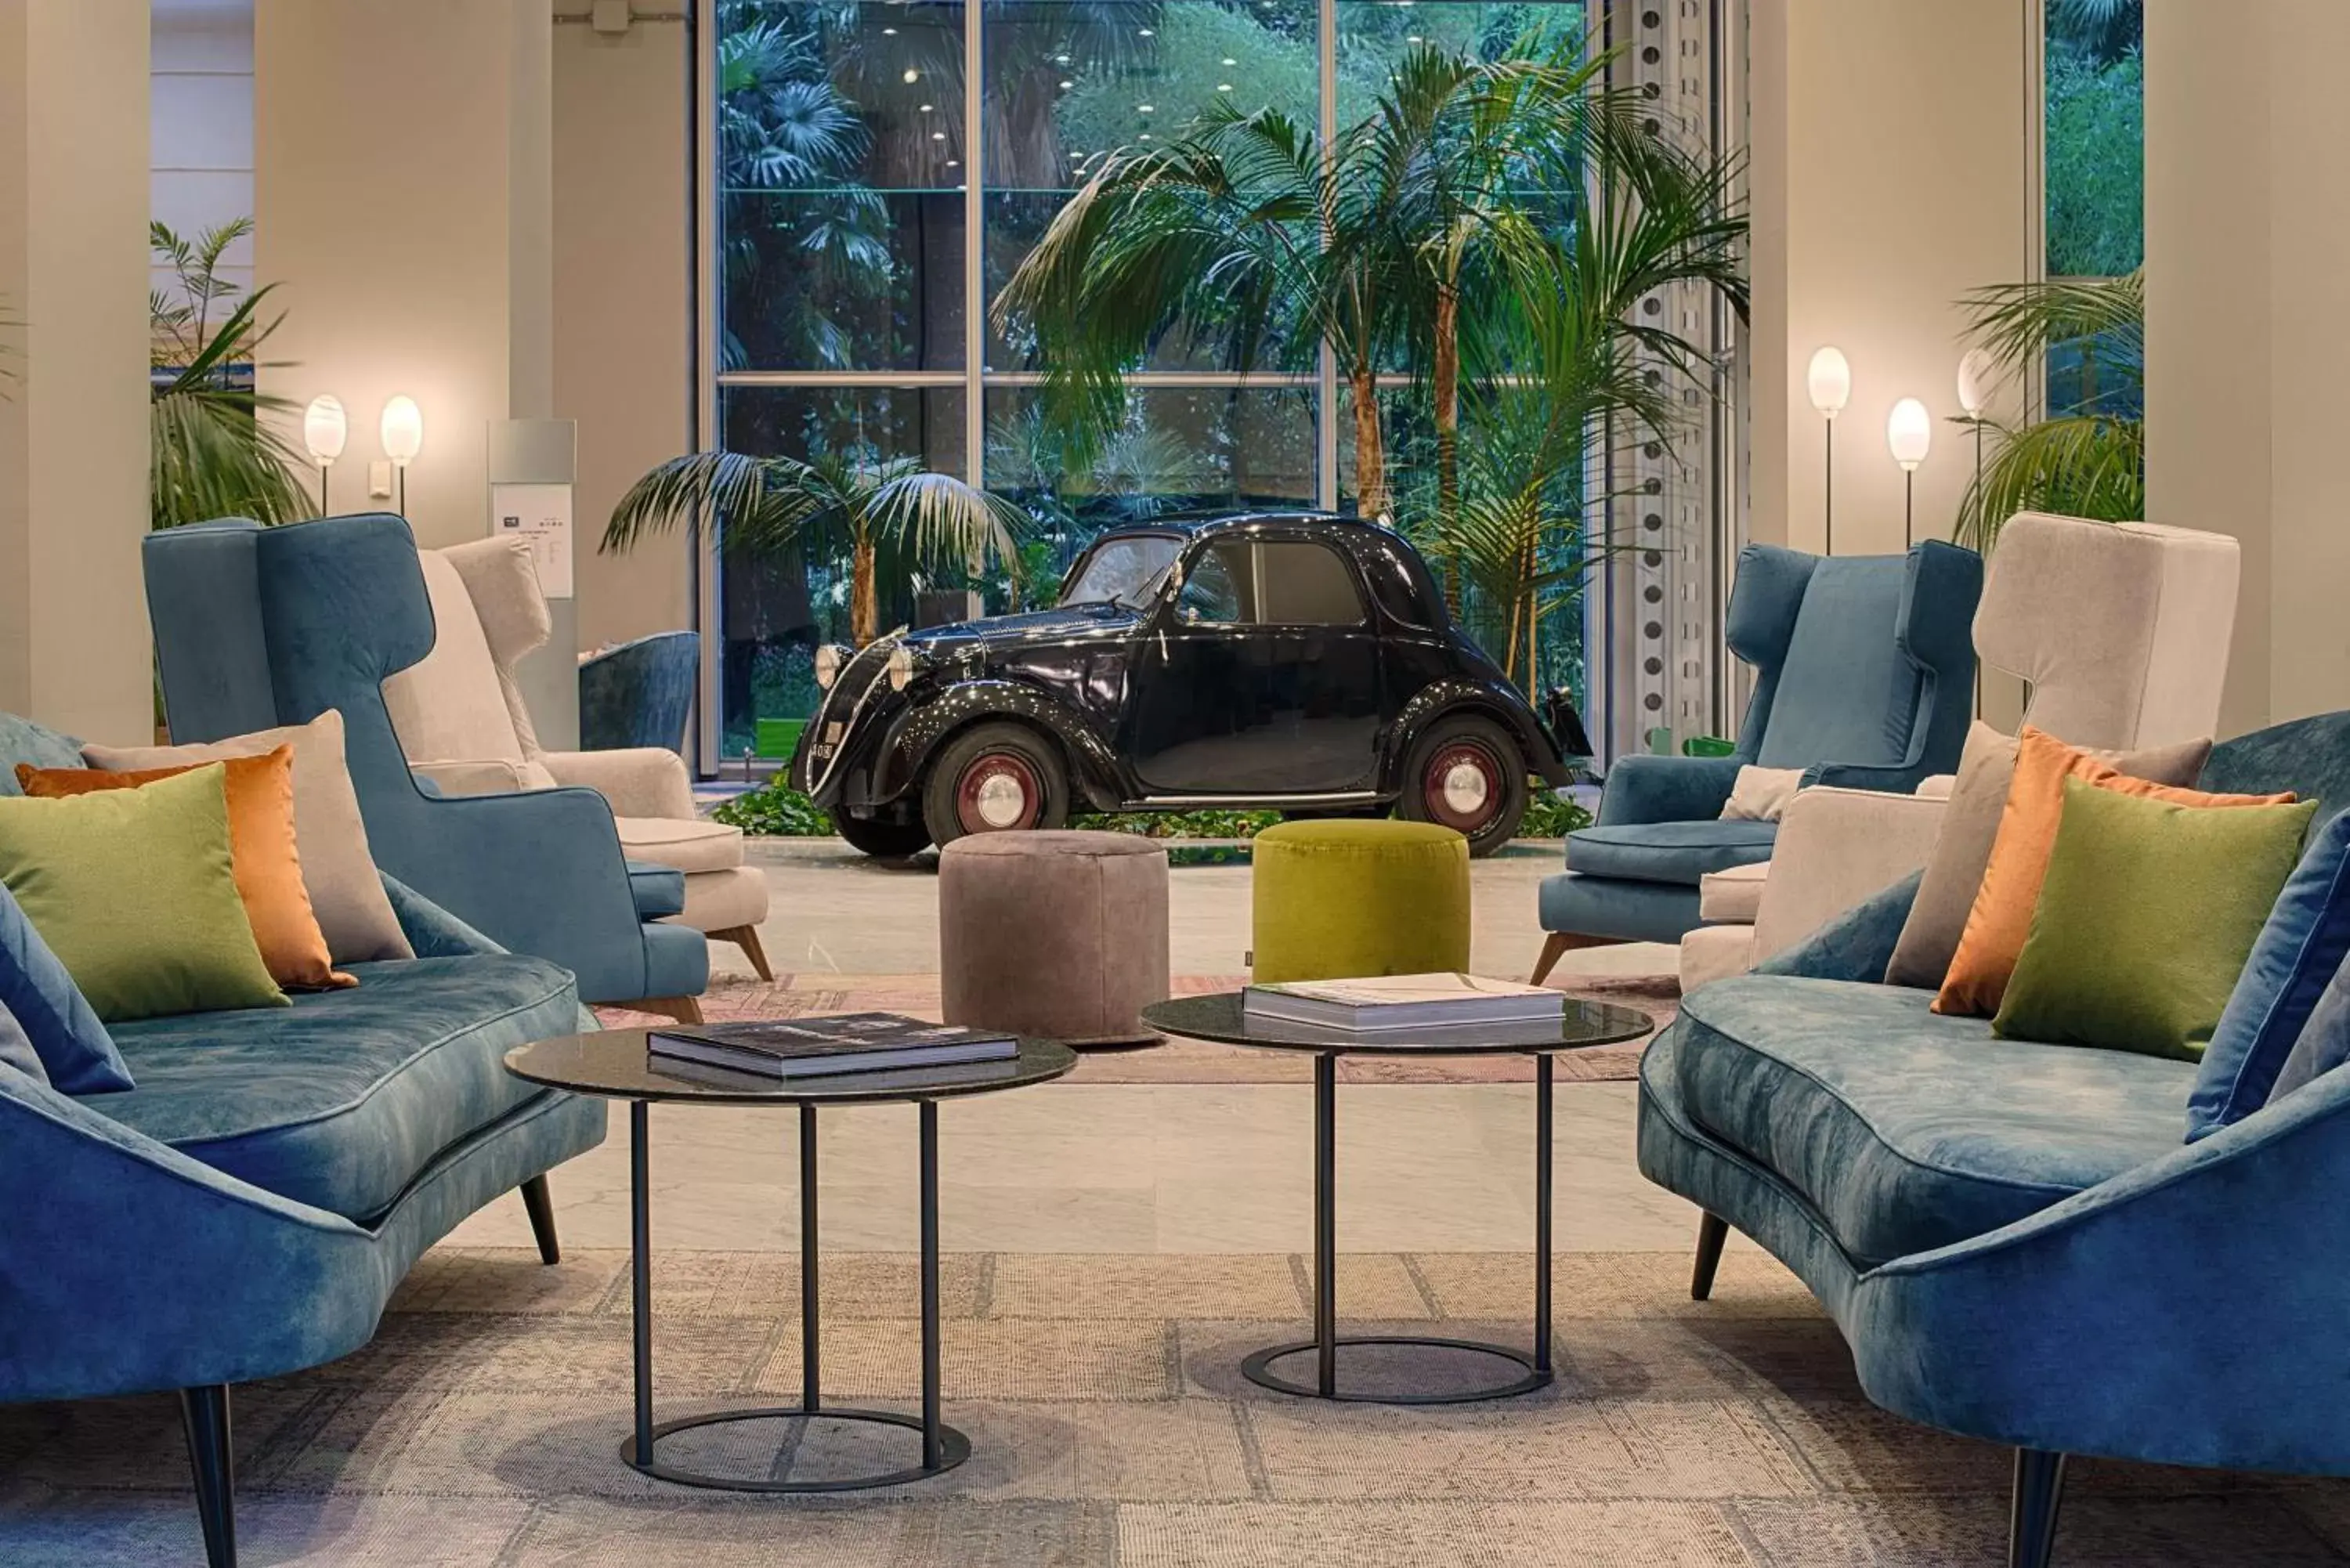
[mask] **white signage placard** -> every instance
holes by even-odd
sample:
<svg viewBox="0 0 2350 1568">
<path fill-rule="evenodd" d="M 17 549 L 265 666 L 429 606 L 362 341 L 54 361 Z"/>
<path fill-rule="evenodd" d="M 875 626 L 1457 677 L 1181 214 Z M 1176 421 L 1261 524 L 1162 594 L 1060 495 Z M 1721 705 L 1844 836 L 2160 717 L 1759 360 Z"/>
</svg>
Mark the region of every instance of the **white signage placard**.
<svg viewBox="0 0 2350 1568">
<path fill-rule="evenodd" d="M 536 483 L 501 483 L 492 485 L 493 528 L 498 537 L 523 539 L 530 547 L 542 592 L 551 600 L 574 597 L 572 543 L 573 523 L 573 487 L 567 484 Z"/>
</svg>

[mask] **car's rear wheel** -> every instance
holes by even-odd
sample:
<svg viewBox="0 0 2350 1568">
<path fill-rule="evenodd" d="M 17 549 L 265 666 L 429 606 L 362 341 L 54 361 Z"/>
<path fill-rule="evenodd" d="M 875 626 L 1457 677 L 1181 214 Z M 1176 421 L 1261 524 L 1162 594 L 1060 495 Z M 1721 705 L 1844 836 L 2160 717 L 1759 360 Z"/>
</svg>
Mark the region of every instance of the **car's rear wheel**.
<svg viewBox="0 0 2350 1568">
<path fill-rule="evenodd" d="M 934 762 L 923 786 L 923 817 L 931 840 L 942 846 L 962 836 L 981 833 L 1061 827 L 1067 820 L 1069 797 L 1066 770 L 1055 747 L 1036 732 L 1016 723 L 994 722 L 980 724 L 950 742 Z"/>
<path fill-rule="evenodd" d="M 1527 768 L 1516 742 L 1494 722 L 1471 714 L 1440 720 L 1414 742 L 1407 759 L 1399 809 L 1405 819 L 1434 823 L 1457 829 L 1468 838 L 1471 856 L 1484 857 L 1500 849 L 1514 836 L 1527 805 Z"/>
<path fill-rule="evenodd" d="M 833 819 L 837 832 L 854 848 L 866 855 L 879 858 L 903 858 L 914 856 L 932 842 L 928 827 L 921 822 L 899 823 L 873 818 L 862 818 L 837 812 Z"/>
</svg>

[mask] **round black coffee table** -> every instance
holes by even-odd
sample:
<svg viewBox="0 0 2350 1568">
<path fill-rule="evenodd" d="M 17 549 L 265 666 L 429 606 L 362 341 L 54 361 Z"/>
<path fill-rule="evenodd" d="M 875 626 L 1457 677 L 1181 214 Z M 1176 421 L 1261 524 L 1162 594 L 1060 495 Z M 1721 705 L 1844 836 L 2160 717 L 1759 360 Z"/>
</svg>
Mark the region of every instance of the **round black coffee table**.
<svg viewBox="0 0 2350 1568">
<path fill-rule="evenodd" d="M 695 1487 L 769 1493 L 833 1492 L 903 1484 L 952 1469 L 970 1456 L 969 1439 L 941 1419 L 941 1326 L 938 1206 L 937 1102 L 1043 1083 L 1071 1071 L 1077 1057 L 1057 1041 L 1023 1040 L 1015 1059 L 910 1071 L 847 1073 L 783 1081 L 690 1066 L 672 1072 L 648 1054 L 646 1031 L 624 1030 L 539 1041 L 508 1052 L 504 1066 L 517 1077 L 574 1093 L 629 1102 L 630 1124 L 634 1431 L 619 1449 L 623 1462 L 650 1477 Z M 802 1272 L 802 1399 L 799 1406 L 723 1411 L 655 1424 L 652 1420 L 649 1107 L 655 1101 L 679 1104 L 798 1106 Z M 816 1123 L 818 1107 L 910 1100 L 919 1112 L 921 1412 L 919 1418 L 899 1412 L 824 1406 L 820 1397 Z M 675 1433 L 727 1423 L 812 1417 L 894 1426 L 920 1432 L 920 1464 L 870 1477 L 814 1480 L 713 1477 L 660 1462 L 656 1444 Z"/>
<path fill-rule="evenodd" d="M 1250 1015 L 1239 991 L 1162 1002 L 1142 1010 L 1147 1023 L 1170 1034 L 1271 1050 L 1311 1053 L 1315 1056 L 1315 1334 L 1311 1340 L 1269 1347 L 1246 1356 L 1242 1370 L 1250 1380 L 1278 1392 L 1335 1400 L 1397 1404 L 1451 1404 L 1507 1397 L 1541 1389 L 1553 1380 L 1551 1339 L 1552 1233 L 1553 1056 L 1557 1053 L 1639 1039 L 1654 1027 L 1649 1016 L 1630 1009 L 1567 998 L 1559 1023 L 1447 1029 L 1384 1036 L 1322 1029 Z M 1418 1335 L 1339 1335 L 1336 1311 L 1336 1074 L 1338 1058 L 1348 1054 L 1406 1057 L 1491 1054 L 1529 1054 L 1535 1060 L 1535 1281 L 1532 1355 L 1492 1344 Z M 1512 1363 L 1523 1372 L 1508 1382 L 1456 1392 L 1416 1393 L 1348 1392 L 1338 1386 L 1338 1351 L 1348 1346 L 1422 1347 L 1488 1355 Z M 1275 1365 L 1309 1350 L 1316 1354 L 1315 1379 L 1310 1385 L 1282 1376 Z"/>
</svg>

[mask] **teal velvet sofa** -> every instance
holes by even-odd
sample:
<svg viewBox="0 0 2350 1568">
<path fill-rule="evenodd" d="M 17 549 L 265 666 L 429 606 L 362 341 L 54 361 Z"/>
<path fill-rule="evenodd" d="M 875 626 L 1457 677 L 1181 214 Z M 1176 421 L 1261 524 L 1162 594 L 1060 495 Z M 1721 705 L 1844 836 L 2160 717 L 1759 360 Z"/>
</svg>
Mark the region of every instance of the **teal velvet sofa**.
<svg viewBox="0 0 2350 1568">
<path fill-rule="evenodd" d="M 1742 765 L 1805 770 L 1804 784 L 1908 792 L 1929 775 L 1955 771 L 1970 719 L 1975 659 L 1970 627 L 1983 585 L 1983 562 L 1975 552 L 1929 540 L 1899 556 L 1822 557 L 1774 546 L 1749 545 L 1741 553 L 1727 616 L 1727 644 L 1754 672 L 1754 687 L 1733 753 L 1721 756 L 1626 755 L 1609 768 L 1595 825 L 1568 836 L 1565 871 L 1545 880 L 1539 893 L 1539 922 L 1549 935 L 1534 977 L 1539 982 L 1570 948 L 1620 941 L 1676 941 L 1700 924 L 1700 882 L 1706 874 L 1771 858 L 1777 823 L 1721 819 Z"/>
<path fill-rule="evenodd" d="M 2067 1454 L 2293 1473 L 2350 1474 L 2350 1401 L 2343 1398 L 2339 1325 L 2350 1316 L 2350 1073 L 2330 1073 L 2207 1137 L 2187 1141 L 2197 1064 L 2126 1053 L 1993 1040 L 1987 1020 L 1933 1015 L 1930 992 L 1879 984 L 1918 883 L 1913 875 L 1750 974 L 1697 989 L 1642 1062 L 1637 1149 L 1642 1172 L 1703 1209 L 1692 1293 L 1707 1297 L 1728 1226 L 1752 1238 L 1804 1280 L 1844 1331 L 1867 1397 L 1897 1415 L 2016 1449 L 2010 1563 L 2040 1568 L 2050 1563 Z M 2350 803 L 2350 712 L 2280 725 L 2218 745 L 2199 782 L 2207 790 L 2295 791 L 2327 817 Z"/>
<path fill-rule="evenodd" d="M 474 1210 L 519 1189 L 545 1262 L 558 1260 L 546 1173 L 604 1138 L 603 1104 L 528 1085 L 503 1071 L 503 1054 L 525 1041 L 593 1028 L 568 972 L 547 961 L 510 953 L 390 877 L 385 879 L 415 960 L 350 965 L 358 988 L 295 997 L 291 1008 L 225 1012 L 116 1024 L 109 1032 L 134 1084 L 130 1089 L 73 1096 L 0 1061 L 0 1183 L 10 1194 L 10 1220 L 0 1228 L 0 1404 L 177 1391 L 196 1479 L 201 1529 L 211 1568 L 235 1563 L 230 1391 L 235 1384 L 288 1374 L 342 1356 L 368 1343 L 394 1289 L 418 1256 Z M 60 735 L 0 713 L 0 792 L 16 794 L 15 764 L 78 766 L 79 748 Z"/>
</svg>

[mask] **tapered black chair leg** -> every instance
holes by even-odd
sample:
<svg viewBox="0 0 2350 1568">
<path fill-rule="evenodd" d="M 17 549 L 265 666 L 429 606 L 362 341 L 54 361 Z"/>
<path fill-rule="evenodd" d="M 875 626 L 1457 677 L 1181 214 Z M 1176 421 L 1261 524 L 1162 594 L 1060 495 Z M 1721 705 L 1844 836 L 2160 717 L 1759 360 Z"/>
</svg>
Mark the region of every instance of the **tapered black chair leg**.
<svg viewBox="0 0 2350 1568">
<path fill-rule="evenodd" d="M 2052 1563 L 2067 1457 L 2062 1453 L 2020 1449 L 2016 1451 L 2008 1563 L 2011 1568 L 2047 1568 Z"/>
<path fill-rule="evenodd" d="M 229 1389 L 225 1384 L 181 1389 L 180 1397 L 209 1568 L 236 1568 L 234 1509 L 234 1470 Z"/>
<path fill-rule="evenodd" d="M 1696 1249 L 1690 1290 L 1693 1300 L 1703 1301 L 1710 1298 L 1728 1231 L 1727 1221 L 1709 1212 L 1702 1214 Z"/>
<path fill-rule="evenodd" d="M 523 1182 L 520 1191 L 543 1264 L 551 1265 L 558 1263 L 561 1256 L 547 1178 L 543 1174 Z"/>
</svg>

